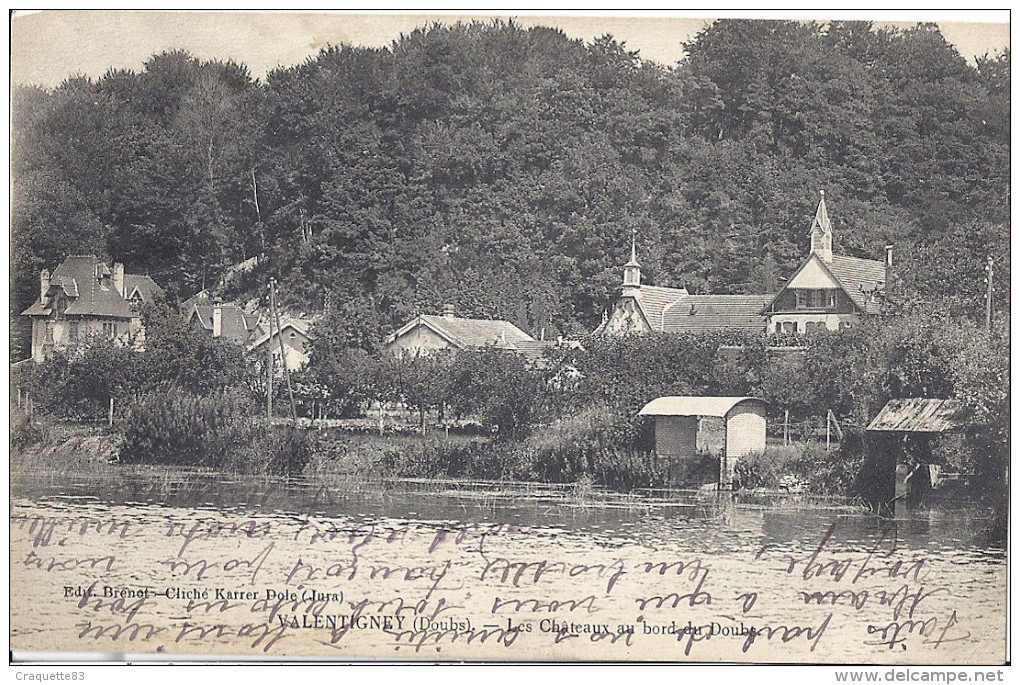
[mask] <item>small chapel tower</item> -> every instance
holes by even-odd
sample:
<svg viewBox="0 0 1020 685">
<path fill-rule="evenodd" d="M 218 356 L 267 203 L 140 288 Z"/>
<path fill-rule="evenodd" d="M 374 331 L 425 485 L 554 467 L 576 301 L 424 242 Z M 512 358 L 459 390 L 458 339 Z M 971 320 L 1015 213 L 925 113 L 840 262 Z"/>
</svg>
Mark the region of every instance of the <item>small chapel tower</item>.
<svg viewBox="0 0 1020 685">
<path fill-rule="evenodd" d="M 636 232 L 632 232 L 632 247 L 630 259 L 624 266 L 623 283 L 623 296 L 637 296 L 640 291 L 641 283 L 641 272 L 640 265 L 636 258 Z"/>
<path fill-rule="evenodd" d="M 811 244 L 811 252 L 818 255 L 826 263 L 832 263 L 832 229 L 825 202 L 824 190 L 819 191 L 820 198 L 810 232 Z"/>
</svg>

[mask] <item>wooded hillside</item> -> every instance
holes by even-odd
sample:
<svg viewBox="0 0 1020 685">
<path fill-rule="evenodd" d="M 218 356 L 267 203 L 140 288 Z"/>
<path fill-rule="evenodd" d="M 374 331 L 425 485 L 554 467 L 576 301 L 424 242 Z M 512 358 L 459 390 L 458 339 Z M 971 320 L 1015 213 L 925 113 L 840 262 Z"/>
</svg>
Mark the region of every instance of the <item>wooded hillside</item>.
<svg viewBox="0 0 1020 685">
<path fill-rule="evenodd" d="M 267 258 L 254 272 L 229 284 L 224 297 L 260 297 L 270 276 L 278 278 L 287 306 L 320 311 L 326 302 L 382 328 L 453 302 L 462 315 L 506 317 L 534 334 L 589 332 L 615 297 L 632 230 L 638 230 L 644 281 L 704 293 L 772 292 L 808 253 L 807 233 L 819 189 L 825 189 L 838 253 L 881 259 L 887 242 L 895 245 L 901 297 L 911 304 L 934 299 L 957 315 L 979 317 L 984 312 L 985 260 L 996 257 L 996 309 L 1008 309 L 1010 52 L 969 63 L 929 24 L 898 32 L 859 22 L 810 23 L 729 20 L 716 22 L 688 43 L 686 59 L 672 68 L 646 62 L 609 36 L 587 45 L 551 28 L 523 28 L 511 22 L 424 27 L 382 49 L 331 47 L 304 63 L 255 80 L 242 64 L 205 62 L 179 52 L 154 55 L 140 73 L 112 71 L 96 81 L 72 77 L 53 90 L 22 86 L 13 92 L 12 316 L 37 296 L 39 269 L 52 268 L 69 253 L 94 252 L 125 263 L 129 272 L 148 273 L 177 298 L 216 284 L 228 266 L 257 254 Z"/>
</svg>

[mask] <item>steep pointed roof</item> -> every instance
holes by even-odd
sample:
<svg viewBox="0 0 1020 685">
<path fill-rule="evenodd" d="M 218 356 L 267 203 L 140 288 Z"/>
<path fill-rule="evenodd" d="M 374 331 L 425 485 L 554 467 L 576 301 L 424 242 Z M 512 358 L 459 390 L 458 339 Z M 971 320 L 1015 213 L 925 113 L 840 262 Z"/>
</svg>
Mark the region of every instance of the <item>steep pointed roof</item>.
<svg viewBox="0 0 1020 685">
<path fill-rule="evenodd" d="M 689 296 L 688 291 L 684 288 L 675 288 L 645 285 L 641 287 L 636 299 L 650 327 L 654 330 L 663 331 L 663 313 L 668 307 L 682 298 Z"/>
<path fill-rule="evenodd" d="M 884 290 L 886 286 L 886 275 L 885 264 L 881 261 L 838 255 L 833 255 L 832 261 L 827 263 L 813 252 L 801 265 L 782 288 L 770 299 L 762 311 L 763 315 L 785 293 L 797 276 L 802 271 L 814 260 L 823 271 L 827 272 L 861 311 L 870 314 L 880 313 L 882 309 L 881 303 L 871 301 L 870 293 Z"/>
<path fill-rule="evenodd" d="M 143 302 L 147 304 L 153 302 L 157 297 L 161 297 L 165 294 L 162 288 L 154 282 L 152 278 L 147 275 L 142 275 L 124 274 L 126 299 L 130 299 L 137 293 Z"/>
<path fill-rule="evenodd" d="M 192 304 L 191 310 L 188 314 L 189 320 L 196 321 L 202 329 L 209 332 L 213 332 L 213 312 L 215 308 L 219 307 L 221 311 L 220 337 L 235 343 L 242 344 L 246 343 L 255 332 L 256 326 L 259 320 L 258 314 L 250 314 L 234 303 L 214 304 L 206 300 Z"/>
<path fill-rule="evenodd" d="M 812 234 L 817 230 L 823 233 L 832 233 L 832 225 L 826 207 L 824 190 L 819 191 L 820 198 L 812 224 L 809 233 Z"/>
<path fill-rule="evenodd" d="M 48 316 L 51 312 L 56 289 L 61 289 L 70 302 L 64 313 L 71 316 L 93 316 L 111 318 L 129 319 L 137 316 L 127 300 L 117 291 L 109 277 L 110 269 L 103 261 L 94 255 L 73 255 L 66 258 L 51 274 L 49 291 L 22 313 L 27 316 Z"/>
<path fill-rule="evenodd" d="M 641 267 L 636 257 L 636 231 L 632 231 L 632 240 L 630 260 L 623 266 L 627 267 Z"/>
</svg>

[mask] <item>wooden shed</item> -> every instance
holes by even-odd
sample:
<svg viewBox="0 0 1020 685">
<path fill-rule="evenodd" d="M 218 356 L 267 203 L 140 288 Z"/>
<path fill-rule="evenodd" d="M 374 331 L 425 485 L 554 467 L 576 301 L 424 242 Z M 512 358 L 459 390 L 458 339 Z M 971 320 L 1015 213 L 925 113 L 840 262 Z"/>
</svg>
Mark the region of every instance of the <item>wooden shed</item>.
<svg viewBox="0 0 1020 685">
<path fill-rule="evenodd" d="M 891 399 L 865 429 L 872 436 L 881 439 L 870 441 L 876 454 L 872 467 L 881 470 L 880 478 L 887 482 L 892 481 L 892 487 L 883 486 L 879 504 L 898 515 L 904 512 L 909 503 L 923 496 L 932 489 L 940 466 L 932 456 L 932 440 L 939 435 L 963 431 L 971 425 L 972 415 L 960 401 L 951 399 L 911 398 Z"/>
<path fill-rule="evenodd" d="M 732 483 L 734 470 L 737 460 L 748 453 L 764 451 L 766 443 L 766 402 L 760 398 L 750 397 L 720 397 L 668 396 L 652 400 L 640 410 L 639 415 L 654 417 L 656 454 L 661 457 L 678 459 L 697 456 L 699 417 L 718 417 L 724 421 L 724 439 L 720 459 L 719 483 L 726 486 Z"/>
</svg>

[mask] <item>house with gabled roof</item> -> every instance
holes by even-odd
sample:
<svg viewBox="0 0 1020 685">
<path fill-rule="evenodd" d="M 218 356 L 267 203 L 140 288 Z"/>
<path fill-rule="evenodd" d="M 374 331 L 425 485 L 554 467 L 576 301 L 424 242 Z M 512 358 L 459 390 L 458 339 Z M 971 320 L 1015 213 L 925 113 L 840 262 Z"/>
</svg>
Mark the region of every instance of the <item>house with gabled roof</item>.
<svg viewBox="0 0 1020 685">
<path fill-rule="evenodd" d="M 385 339 L 385 350 L 396 356 L 429 354 L 441 350 L 476 350 L 488 347 L 519 352 L 528 357 L 539 355 L 538 348 L 556 346 L 554 341 L 538 341 L 508 321 L 457 317 L 452 305 L 446 305 L 443 315 L 418 315 Z"/>
<path fill-rule="evenodd" d="M 608 335 L 655 332 L 682 333 L 700 333 L 730 331 L 750 333 L 809 333 L 822 330 L 839 330 L 851 326 L 865 316 L 887 312 L 886 293 L 892 263 L 891 246 L 887 248 L 886 262 L 832 254 L 832 226 L 822 191 L 810 232 L 811 254 L 777 294 L 725 295 L 692 295 L 684 288 L 670 288 L 642 285 L 640 269 L 633 240 L 630 260 L 625 264 L 621 296 L 594 333 Z"/>
<path fill-rule="evenodd" d="M 311 319 L 281 314 L 278 327 L 276 321 L 270 321 L 268 316 L 261 320 L 253 330 L 247 345 L 248 352 L 259 358 L 265 355 L 268 346 L 274 360 L 274 368 L 281 373 L 284 367 L 290 371 L 298 371 L 308 363 L 312 344 L 316 337 L 310 332 L 317 319 Z"/>
<path fill-rule="evenodd" d="M 886 294 L 892 266 L 891 246 L 886 247 L 886 262 L 832 254 L 832 227 L 822 190 L 810 231 L 811 253 L 785 285 L 769 301 L 760 313 L 768 317 L 768 333 L 807 333 L 826 330 L 841 330 L 852 326 L 866 316 L 887 312 Z"/>
<path fill-rule="evenodd" d="M 248 312 L 238 304 L 218 302 L 206 291 L 202 291 L 181 304 L 181 312 L 191 324 L 215 338 L 220 338 L 241 345 L 248 345 L 263 319 L 258 312 Z"/>
<path fill-rule="evenodd" d="M 125 274 L 123 264 L 115 263 L 111 266 L 94 255 L 71 255 L 51 272 L 44 268 L 40 273 L 40 296 L 22 315 L 32 319 L 32 360 L 42 362 L 56 352 L 66 351 L 92 337 L 99 336 L 123 344 L 140 344 L 144 336 L 139 308 L 163 295 L 162 289 L 147 275 Z"/>
<path fill-rule="evenodd" d="M 643 285 L 641 281 L 641 267 L 636 254 L 636 242 L 633 238 L 630 259 L 624 266 L 621 294 L 611 312 L 594 332 L 597 335 L 621 335 L 657 332 L 680 333 L 700 333 L 735 330 L 754 332 L 765 332 L 765 318 L 761 311 L 770 299 L 768 295 L 692 295 L 686 289 Z"/>
</svg>

